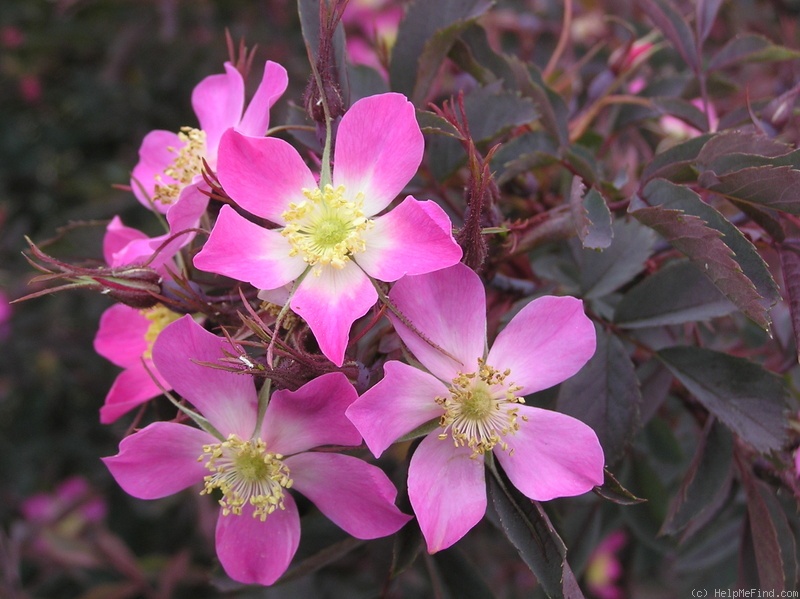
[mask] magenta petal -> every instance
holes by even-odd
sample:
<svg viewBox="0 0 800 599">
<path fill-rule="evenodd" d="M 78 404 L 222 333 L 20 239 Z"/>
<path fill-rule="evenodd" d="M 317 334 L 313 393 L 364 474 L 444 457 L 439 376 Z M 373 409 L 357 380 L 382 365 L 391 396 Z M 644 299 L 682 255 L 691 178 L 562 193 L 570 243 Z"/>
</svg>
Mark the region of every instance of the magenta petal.
<svg viewBox="0 0 800 599">
<path fill-rule="evenodd" d="M 290 471 L 294 489 L 306 496 L 335 524 L 356 538 L 371 539 L 386 536 L 399 530 L 411 517 L 399 511 L 394 502 L 397 490 L 382 470 L 357 458 L 340 454 L 307 452 L 287 458 L 284 462 Z"/>
<path fill-rule="evenodd" d="M 401 204 L 386 214 L 375 219 L 372 227 L 361 235 L 366 244 L 366 251 L 354 257 L 358 264 L 372 277 L 382 281 L 393 282 L 406 275 L 415 275 L 424 274 L 456 264 L 462 256 L 462 251 L 449 232 L 445 232 L 437 219 L 431 217 L 431 212 L 438 210 L 446 220 L 446 214 L 433 202 L 419 202 L 409 195 Z"/>
<path fill-rule="evenodd" d="M 445 549 L 460 539 L 481 520 L 485 513 L 487 504 L 485 485 L 484 462 L 482 458 L 470 459 L 471 451 L 468 447 L 455 447 L 451 439 L 440 439 L 435 432 L 423 440 L 412 457 L 409 468 L 408 483 L 409 497 L 430 553 Z"/>
<path fill-rule="evenodd" d="M 131 184 L 132 190 L 136 198 L 146 207 L 152 210 L 154 206 L 154 191 L 156 183 L 156 176 L 160 176 L 167 185 L 176 181 L 165 175 L 164 171 L 173 161 L 177 156 L 176 152 L 184 145 L 176 133 L 163 130 L 154 130 L 147 134 L 143 140 L 139 150 L 139 161 L 132 171 Z M 155 201 L 155 208 L 164 214 L 167 210 L 168 206 Z"/>
<path fill-rule="evenodd" d="M 151 323 L 139 310 L 122 304 L 115 304 L 102 313 L 99 328 L 94 340 L 94 348 L 97 353 L 118 366 L 125 368 L 141 364 L 141 358 L 148 346 L 145 336 Z"/>
<path fill-rule="evenodd" d="M 365 314 L 375 303 L 378 296 L 370 280 L 356 264 L 350 261 L 341 270 L 331 266 L 323 267 L 318 271 L 312 270 L 302 281 L 297 288 L 291 302 L 291 309 L 303 318 L 312 330 L 323 354 L 338 366 L 342 365 L 351 327 L 354 321 Z"/>
<path fill-rule="evenodd" d="M 262 436 L 270 451 L 285 455 L 289 455 L 324 445 L 359 445 L 362 437 L 345 415 L 345 410 L 357 397 L 357 392 L 344 374 L 339 372 L 325 374 L 310 381 L 295 391 L 281 390 L 274 392 L 267 407 L 262 428 Z"/>
<path fill-rule="evenodd" d="M 103 239 L 103 252 L 104 258 L 107 264 L 112 267 L 122 266 L 129 263 L 120 262 L 115 259 L 115 254 L 125 249 L 126 246 L 132 242 L 138 240 L 148 239 L 146 234 L 136 229 L 124 225 L 118 215 L 110 221 L 106 229 L 106 233 Z"/>
<path fill-rule="evenodd" d="M 478 359 L 484 356 L 486 335 L 486 309 L 484 288 L 478 276 L 470 269 L 462 264 L 424 275 L 404 277 L 395 284 L 389 297 L 410 322 L 431 341 L 454 357 L 449 357 L 422 339 L 390 313 L 390 318 L 401 338 L 416 358 L 432 373 L 445 382 L 449 382 L 460 372 L 475 372 L 478 367 Z"/>
<path fill-rule="evenodd" d="M 274 289 L 286 285 L 301 275 L 307 266 L 300 256 L 288 256 L 291 249 L 288 240 L 277 231 L 263 228 L 242 217 L 231 206 L 223 206 L 209 238 L 203 248 L 194 258 L 194 264 L 198 269 L 223 275 L 242 281 L 246 281 L 261 289 Z"/>
<path fill-rule="evenodd" d="M 100 409 L 100 421 L 104 424 L 110 424 L 134 408 L 163 393 L 162 389 L 167 390 L 171 389 L 170 385 L 160 376 L 152 362 L 146 361 L 149 371 L 141 363 L 133 365 L 119 374 L 115 380 L 105 399 L 104 405 Z M 153 377 L 159 382 L 154 382 Z"/>
<path fill-rule="evenodd" d="M 520 395 L 526 395 L 550 387 L 567 379 L 580 370 L 594 353 L 596 345 L 596 336 L 594 326 L 584 313 L 582 301 L 572 297 L 545 296 L 535 299 L 516 314 L 496 339 L 487 357 L 487 364 L 502 371 L 511 369 L 510 381 L 523 387 Z"/>
<path fill-rule="evenodd" d="M 314 189 L 318 187 L 315 178 L 298 153 L 291 145 L 281 139 L 248 137 L 231 129 L 224 134 L 220 143 L 217 173 L 220 183 L 236 204 L 253 214 L 267 219 L 279 225 L 285 224 L 282 214 L 292 202 L 297 203 L 307 201 L 301 190 Z"/>
<path fill-rule="evenodd" d="M 449 395 L 447 387 L 439 380 L 427 373 L 398 361 L 389 361 L 384 366 L 384 378 L 368 390 L 347 409 L 347 416 L 357 428 L 371 451 L 377 458 L 387 448 L 399 438 L 427 422 L 440 416 L 444 410 L 435 402 L 435 397 L 445 397 Z"/>
<path fill-rule="evenodd" d="M 508 443 L 509 451 L 505 452 L 496 447 L 494 453 L 511 481 L 522 493 L 533 500 L 544 501 L 559 497 L 581 495 L 604 482 L 604 455 L 596 435 L 590 427 L 576 419 L 558 412 L 520 405 L 518 422 L 521 428 L 514 434 L 505 436 L 504 440 Z"/>
<path fill-rule="evenodd" d="M 220 509 L 216 530 L 216 549 L 218 557 L 226 573 L 233 579 L 241 583 L 269 585 L 275 582 L 287 569 L 299 545 L 300 533 L 300 522 L 296 505 L 292 497 L 286 493 L 284 497 L 285 510 L 277 510 L 268 516 L 264 522 L 252 516 L 253 507 L 249 505 L 243 507 L 241 515 L 223 515 Z"/>
<path fill-rule="evenodd" d="M 268 129 L 270 118 L 270 108 L 284 92 L 288 85 L 288 77 L 286 69 L 274 62 L 268 60 L 265 65 L 261 82 L 247 108 L 241 121 L 236 129 L 246 135 L 253 136 L 263 136 Z"/>
<path fill-rule="evenodd" d="M 225 66 L 226 73 L 208 76 L 195 87 L 192 94 L 192 105 L 199 122 L 201 129 L 206 133 L 206 146 L 207 150 L 206 159 L 212 167 L 216 163 L 217 151 L 221 137 L 225 130 L 238 124 L 241 118 L 244 105 L 244 82 L 241 75 L 234 66 L 226 61 Z"/>
<path fill-rule="evenodd" d="M 155 422 L 138 432 L 123 439 L 119 445 L 119 454 L 102 459 L 120 486 L 129 494 L 140 499 L 156 499 L 171 495 L 202 481 L 208 471 L 203 464 L 196 459 L 203 454 L 203 445 L 216 442 L 213 437 L 201 430 L 186 425 L 168 422 Z"/>
<path fill-rule="evenodd" d="M 228 341 L 207 331 L 193 320 L 189 314 L 165 327 L 153 345 L 153 360 L 160 373 L 178 393 L 194 405 L 223 436 L 235 434 L 244 439 L 249 439 L 254 432 L 257 410 L 257 395 L 252 377 L 207 366 L 200 363 L 217 363 L 228 354 L 235 353 Z"/>
<path fill-rule="evenodd" d="M 414 107 L 402 94 L 386 93 L 361 99 L 352 105 L 342 118 L 338 131 L 334 155 L 333 186 L 344 185 L 350 198 L 361 192 L 364 198 L 364 214 L 369 217 L 383 210 L 400 193 L 416 172 L 421 162 L 424 149 L 424 140 L 417 121 Z"/>
</svg>

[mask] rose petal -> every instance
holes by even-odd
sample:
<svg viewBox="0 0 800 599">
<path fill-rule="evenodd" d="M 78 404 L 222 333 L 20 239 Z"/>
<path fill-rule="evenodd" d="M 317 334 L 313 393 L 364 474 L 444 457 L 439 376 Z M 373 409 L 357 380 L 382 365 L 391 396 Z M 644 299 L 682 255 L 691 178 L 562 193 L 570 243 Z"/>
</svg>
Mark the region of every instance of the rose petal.
<svg viewBox="0 0 800 599">
<path fill-rule="evenodd" d="M 486 337 L 486 315 L 485 292 L 479 277 L 470 269 L 461 263 L 449 268 L 424 275 L 404 277 L 395 284 L 389 296 L 400 311 L 414 326 L 432 342 L 450 354 L 452 358 L 433 346 L 407 327 L 394 314 L 388 313 L 397 332 L 413 354 L 431 373 L 448 383 L 460 372 L 474 372 L 478 367 L 477 359 L 484 356 Z"/>
<path fill-rule="evenodd" d="M 291 309 L 306 321 L 313 332 L 323 354 L 338 366 L 342 365 L 351 327 L 354 321 L 365 314 L 376 302 L 377 294 L 370 280 L 354 262 L 348 261 L 344 268 L 340 269 L 330 266 L 322 267 L 319 271 L 311 270 L 298 286 L 291 301 Z"/>
<path fill-rule="evenodd" d="M 295 391 L 279 390 L 273 393 L 266 411 L 262 428 L 262 437 L 266 442 L 270 451 L 285 455 L 289 455 L 324 445 L 359 445 L 362 437 L 345 415 L 345 410 L 357 397 L 357 392 L 343 373 L 336 372 L 322 375 L 310 381 Z"/>
<path fill-rule="evenodd" d="M 135 197 L 146 207 L 151 210 L 155 209 L 165 214 L 170 206 L 155 201 L 155 194 L 156 176 L 161 177 L 164 184 L 173 184 L 175 180 L 164 174 L 164 170 L 174 161 L 179 150 L 185 145 L 174 131 L 154 130 L 147 134 L 143 140 L 139 150 L 139 161 L 132 171 L 131 186 Z"/>
<path fill-rule="evenodd" d="M 471 451 L 468 447 L 455 447 L 451 439 L 440 440 L 434 432 L 423 440 L 412 457 L 409 468 L 408 483 L 409 497 L 427 545 L 428 552 L 433 553 L 451 546 L 479 522 L 485 514 L 487 502 L 485 484 L 483 459 L 470 459 Z"/>
<path fill-rule="evenodd" d="M 291 248 L 287 239 L 277 231 L 263 228 L 245 219 L 229 206 L 223 206 L 209 238 L 203 248 L 194 258 L 194 264 L 198 269 L 223 275 L 242 281 L 248 282 L 261 289 L 274 289 L 285 285 L 300 276 L 307 266 L 301 257 L 289 255 Z"/>
<path fill-rule="evenodd" d="M 205 366 L 201 363 L 216 363 L 234 351 L 228 341 L 207 331 L 193 320 L 189 314 L 165 327 L 153 345 L 153 361 L 161 374 L 178 393 L 194 405 L 223 436 L 235 434 L 246 440 L 254 433 L 257 410 L 257 396 L 252 376 Z"/>
<path fill-rule="evenodd" d="M 293 488 L 307 497 L 334 523 L 356 538 L 365 539 L 379 538 L 393 533 L 400 529 L 411 517 L 400 512 L 394 503 L 397 491 L 383 471 L 354 457 L 331 453 L 315 453 L 309 452 L 286 458 L 285 463 L 290 471 L 293 482 Z"/>
<path fill-rule="evenodd" d="M 373 222 L 373 226 L 361 235 L 366 244 L 366 250 L 355 257 L 356 262 L 372 277 L 382 281 L 393 282 L 405 275 L 417 275 L 427 273 L 454 265 L 461 259 L 462 251 L 449 232 L 445 232 L 437 219 L 431 217 L 430 212 L 437 210 L 446 218 L 444 212 L 433 202 L 419 202 L 409 195 L 401 204 L 383 216 L 376 218 Z"/>
<path fill-rule="evenodd" d="M 100 319 L 99 328 L 94 340 L 94 348 L 97 353 L 118 366 L 125 368 L 141 364 L 141 359 L 148 346 L 145 336 L 151 323 L 139 310 L 122 304 L 115 304 L 103 312 Z"/>
<path fill-rule="evenodd" d="M 359 193 L 363 194 L 365 215 L 369 217 L 383 210 L 402 190 L 415 174 L 421 162 L 424 149 L 424 140 L 417 121 L 414 107 L 402 94 L 387 93 L 364 98 L 355 102 L 342 118 L 338 130 L 334 156 L 334 167 L 333 178 L 334 186 L 344 185 L 350 198 Z"/>
<path fill-rule="evenodd" d="M 300 523 L 296 505 L 292 497 L 286 493 L 284 497 L 285 510 L 277 510 L 268 516 L 264 522 L 252 516 L 253 507 L 248 505 L 243 508 L 241 515 L 230 514 L 225 517 L 220 510 L 216 530 L 216 549 L 218 557 L 226 573 L 234 580 L 247 584 L 271 585 L 286 571 L 299 545 L 300 533 Z"/>
<path fill-rule="evenodd" d="M 216 164 L 217 158 L 217 151 L 222 134 L 229 128 L 238 124 L 241 118 L 244 105 L 244 82 L 241 75 L 234 66 L 227 62 L 224 64 L 226 73 L 208 76 L 199 83 L 193 90 L 191 102 L 201 128 L 206 133 L 206 160 L 213 168 Z"/>
<path fill-rule="evenodd" d="M 427 422 L 440 416 L 443 410 L 435 401 L 435 397 L 446 397 L 448 393 L 447 387 L 439 380 L 427 373 L 397 361 L 389 361 L 384 366 L 384 378 L 368 390 L 349 407 L 346 413 L 363 437 L 368 447 L 376 457 L 399 438 Z"/>
<path fill-rule="evenodd" d="M 217 176 L 224 189 L 237 204 L 252 214 L 265 218 L 279 225 L 286 224 L 282 215 L 291 203 L 299 203 L 307 200 L 302 190 L 318 188 L 316 180 L 294 147 L 281 139 L 248 137 L 231 129 L 224 134 L 220 142 Z"/>
<path fill-rule="evenodd" d="M 119 216 L 114 216 L 108 225 L 103 240 L 103 253 L 106 263 L 111 267 L 115 267 L 130 264 L 116 261 L 115 254 L 123 250 L 131 242 L 137 240 L 148 239 L 146 234 L 136 229 L 124 225 Z"/>
<path fill-rule="evenodd" d="M 594 326 L 584 313 L 582 301 L 572 297 L 545 296 L 535 299 L 516 314 L 496 339 L 487 357 L 487 363 L 500 370 L 511 369 L 509 381 L 522 386 L 521 394 L 525 395 L 550 387 L 567 379 L 580 370 L 594 353 L 596 344 L 596 336 Z"/>
<path fill-rule="evenodd" d="M 514 434 L 505 436 L 504 440 L 508 443 L 509 451 L 503 451 L 496 447 L 494 453 L 511 481 L 522 493 L 533 500 L 545 501 L 558 497 L 581 495 L 604 482 L 604 455 L 596 435 L 590 427 L 576 419 L 553 411 L 520 405 L 518 422 L 521 428 Z"/>
<path fill-rule="evenodd" d="M 197 459 L 203 452 L 203 445 L 215 442 L 215 438 L 199 429 L 181 424 L 166 422 L 155 422 L 138 432 L 125 438 L 121 441 L 117 455 L 101 459 L 118 483 L 128 494 L 141 499 L 157 499 L 171 495 L 202 481 L 208 470 Z"/>
<path fill-rule="evenodd" d="M 109 424 L 136 407 L 155 397 L 159 396 L 163 393 L 162 389 L 169 391 L 172 387 L 160 376 L 151 360 L 146 360 L 144 364 L 140 363 L 133 365 L 118 375 L 107 395 L 104 404 L 100 409 L 100 423 Z M 154 382 L 153 377 L 159 382 Z M 145 364 L 149 369 L 145 369 Z"/>
<path fill-rule="evenodd" d="M 286 69 L 275 62 L 267 61 L 264 68 L 262 79 L 241 120 L 236 129 L 246 135 L 255 136 L 263 136 L 269 127 L 270 117 L 270 109 L 277 100 L 285 91 L 288 85 L 288 75 Z"/>
</svg>

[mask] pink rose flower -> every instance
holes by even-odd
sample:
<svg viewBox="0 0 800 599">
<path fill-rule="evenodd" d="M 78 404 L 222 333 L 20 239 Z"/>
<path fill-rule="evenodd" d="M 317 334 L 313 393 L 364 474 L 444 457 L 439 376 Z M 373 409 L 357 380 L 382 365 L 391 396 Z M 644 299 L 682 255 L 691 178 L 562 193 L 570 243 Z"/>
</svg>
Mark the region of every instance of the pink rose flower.
<svg viewBox="0 0 800 599">
<path fill-rule="evenodd" d="M 201 494 L 222 493 L 216 533 L 216 553 L 230 578 L 245 583 L 272 584 L 285 572 L 298 547 L 301 526 L 295 501 L 287 491 L 290 487 L 306 496 L 332 521 L 356 538 L 370 539 L 393 534 L 410 519 L 394 505 L 396 490 L 383 471 L 352 456 L 308 450 L 324 445 L 358 446 L 362 438 L 343 414 L 358 394 L 343 374 L 330 372 L 293 391 L 274 391 L 264 414 L 260 418 L 256 388 L 251 376 L 205 366 L 201 362 L 216 362 L 235 351 L 225 339 L 212 335 L 186 316 L 164 329 L 153 349 L 154 364 L 174 389 L 203 415 L 208 424 L 202 429 L 173 422 L 157 422 L 122 440 L 118 454 L 103 460 L 124 491 L 141 499 L 156 499 L 170 495 L 198 483 L 205 483 Z"/>
<path fill-rule="evenodd" d="M 423 156 L 424 142 L 412 104 L 401 94 L 389 93 L 363 98 L 351 107 L 339 124 L 334 153 L 332 183 L 321 188 L 297 151 L 283 140 L 271 138 L 251 138 L 229 129 L 220 142 L 217 176 L 225 190 L 241 208 L 278 226 L 267 229 L 246 219 L 230 206 L 223 206 L 210 237 L 194 262 L 197 268 L 247 282 L 262 290 L 276 289 L 295 282 L 289 306 L 306 321 L 318 342 L 322 353 L 341 367 L 351 325 L 374 305 L 378 297 L 371 278 L 392 283 L 407 274 L 422 274 L 452 265 L 461 258 L 461 250 L 452 237 L 452 225 L 443 210 L 432 201 L 419 201 L 409 196 L 394 209 L 381 215 L 415 174 Z"/>
<path fill-rule="evenodd" d="M 484 456 L 491 451 L 513 484 L 527 497 L 541 501 L 582 494 L 603 483 L 604 454 L 593 430 L 578 420 L 556 412 L 524 405 L 522 397 L 558 384 L 578 371 L 595 352 L 595 330 L 577 298 L 544 296 L 533 301 L 514 316 L 487 352 L 485 297 L 482 282 L 472 270 L 461 264 L 435 273 L 405 278 L 396 283 L 389 297 L 427 341 L 394 317 L 390 316 L 401 339 L 427 372 L 394 360 L 385 364 L 385 377 L 348 408 L 347 415 L 362 434 L 369 449 L 378 457 L 394 441 L 429 422 L 439 425 L 423 439 L 411 459 L 408 477 L 409 496 L 431 554 L 450 546 L 482 519 L 486 506 Z"/>
</svg>

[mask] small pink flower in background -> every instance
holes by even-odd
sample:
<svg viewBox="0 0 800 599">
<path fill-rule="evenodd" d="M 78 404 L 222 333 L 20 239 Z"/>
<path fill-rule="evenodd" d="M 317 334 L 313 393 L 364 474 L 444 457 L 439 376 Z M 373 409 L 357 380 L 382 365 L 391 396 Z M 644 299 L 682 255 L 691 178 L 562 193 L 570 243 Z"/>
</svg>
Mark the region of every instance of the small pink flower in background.
<svg viewBox="0 0 800 599">
<path fill-rule="evenodd" d="M 53 493 L 38 493 L 24 500 L 20 507 L 21 513 L 30 526 L 33 534 L 31 545 L 37 556 L 73 567 L 93 567 L 98 565 L 98 556 L 93 548 L 85 542 L 85 533 L 88 528 L 103 521 L 107 513 L 107 507 L 103 499 L 93 491 L 85 479 L 77 475 L 66 479 L 57 486 Z"/>
<path fill-rule="evenodd" d="M 222 493 L 216 532 L 216 547 L 219 560 L 230 577 L 243 583 L 273 584 L 287 568 L 299 546 L 300 524 L 296 503 L 287 490 L 293 488 L 307 497 L 331 520 L 356 538 L 371 539 L 393 534 L 410 519 L 393 505 L 397 490 L 381 470 L 354 457 L 333 453 L 308 451 L 323 445 L 358 445 L 362 438 L 343 414 L 358 394 L 342 373 L 325 374 L 293 392 L 283 390 L 274 392 L 260 423 L 256 390 L 252 377 L 199 364 L 218 361 L 234 350 L 225 339 L 215 336 L 186 316 L 164 329 L 153 350 L 154 362 L 167 381 L 205 417 L 219 436 L 191 426 L 170 422 L 157 422 L 122 440 L 118 455 L 103 459 L 114 477 L 126 492 L 141 499 L 155 499 L 168 496 L 200 482 L 205 484 L 201 494 Z"/>
<path fill-rule="evenodd" d="M 658 121 L 665 134 L 675 142 L 679 142 L 696 137 L 704 133 L 675 116 L 665 115 Z M 709 102 L 708 108 L 709 112 L 708 116 L 709 126 L 709 130 L 713 132 L 717 130 L 719 120 L 713 103 Z M 690 102 L 699 110 L 704 110 L 703 102 L 700 98 L 696 98 Z"/>
<path fill-rule="evenodd" d="M 390 51 L 396 39 L 399 24 L 403 16 L 403 7 L 391 0 L 351 0 L 343 14 L 342 21 L 350 32 L 347 38 L 347 55 L 351 62 L 372 67 L 386 76 L 384 68 L 379 57 L 379 47 Z"/>
<path fill-rule="evenodd" d="M 267 60 L 261 82 L 248 106 L 244 109 L 244 80 L 238 70 L 229 63 L 225 63 L 226 73 L 206 77 L 195 88 L 192 95 L 192 104 L 201 129 L 185 127 L 178 133 L 156 129 L 146 135 L 139 150 L 139 161 L 133 170 L 131 184 L 134 194 L 144 206 L 166 213 L 177 200 L 184 188 L 196 182 L 202 171 L 202 158 L 214 169 L 216 165 L 218 145 L 223 132 L 231 127 L 246 135 L 263 136 L 268 129 L 270 108 L 284 92 L 288 84 L 286 69 L 276 63 Z"/>
<path fill-rule="evenodd" d="M 408 274 L 421 274 L 449 266 L 460 260 L 461 250 L 452 237 L 452 226 L 445 212 L 432 201 L 419 201 L 409 196 L 394 209 L 381 215 L 416 173 L 425 148 L 413 105 L 401 94 L 390 93 L 363 98 L 346 111 L 339 125 L 334 154 L 332 184 L 320 188 L 314 176 L 295 149 L 281 139 L 247 137 L 233 130 L 226 132 L 220 144 L 217 175 L 226 192 L 242 208 L 279 226 L 269 230 L 246 219 L 230 206 L 223 206 L 211 235 L 194 262 L 197 268 L 245 281 L 262 290 L 277 289 L 295 281 L 290 307 L 308 323 L 324 354 L 341 367 L 351 325 L 374 305 L 378 297 L 370 278 L 391 283 Z"/>
<path fill-rule="evenodd" d="M 0 340 L 6 339 L 10 333 L 10 322 L 12 315 L 12 309 L 8 297 L 4 291 L 0 290 Z"/>
<path fill-rule="evenodd" d="M 623 573 L 623 567 L 618 555 L 627 542 L 627 537 L 624 531 L 618 530 L 608 535 L 595 549 L 589 559 L 585 575 L 585 579 L 588 590 L 599 599 L 624 599 L 625 594 L 618 584 Z"/>
<path fill-rule="evenodd" d="M 594 431 L 578 420 L 556 412 L 523 405 L 521 397 L 564 381 L 581 369 L 595 351 L 595 331 L 579 300 L 569 297 L 541 297 L 528 304 L 508 324 L 487 352 L 485 291 L 478 275 L 462 264 L 435 273 L 404 278 L 396 283 L 389 296 L 397 307 L 426 338 L 448 353 L 438 350 L 394 317 L 390 317 L 401 339 L 428 372 L 396 361 L 386 362 L 384 378 L 360 397 L 346 412 L 376 457 L 402 436 L 433 420 L 440 426 L 423 439 L 411 459 L 408 477 L 409 496 L 430 553 L 450 547 L 483 518 L 486 508 L 484 455 L 492 451 L 513 484 L 527 497 L 541 501 L 584 493 L 603 482 L 604 455 Z"/>
<path fill-rule="evenodd" d="M 16 49 L 23 45 L 25 41 L 25 35 L 23 31 L 17 27 L 12 25 L 5 25 L 0 28 L 0 45 L 8 49 Z"/>
</svg>

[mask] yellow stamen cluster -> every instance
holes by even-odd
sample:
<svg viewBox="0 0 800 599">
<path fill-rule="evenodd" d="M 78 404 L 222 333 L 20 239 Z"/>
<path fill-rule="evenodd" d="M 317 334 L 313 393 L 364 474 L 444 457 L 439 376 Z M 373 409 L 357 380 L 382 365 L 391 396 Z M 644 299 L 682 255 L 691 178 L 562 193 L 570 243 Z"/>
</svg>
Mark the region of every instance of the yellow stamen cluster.
<svg viewBox="0 0 800 599">
<path fill-rule="evenodd" d="M 202 172 L 203 166 L 202 159 L 206 152 L 206 135 L 204 131 L 189 127 L 182 127 L 178 136 L 183 145 L 180 149 L 172 147 L 166 148 L 177 156 L 165 170 L 163 174 L 172 179 L 174 183 L 166 183 L 162 175 L 155 175 L 156 182 L 153 201 L 168 205 L 173 204 L 178 198 L 182 189 L 191 183 L 194 177 Z"/>
<path fill-rule="evenodd" d="M 266 444 L 260 439 L 244 441 L 236 435 L 231 434 L 225 442 L 203 446 L 203 453 L 197 461 L 207 460 L 205 467 L 213 473 L 204 478 L 204 488 L 200 494 L 209 494 L 219 488 L 223 495 L 219 502 L 224 516 L 231 514 L 241 515 L 243 507 L 248 503 L 254 507 L 253 517 L 258 517 L 262 522 L 266 520 L 267 516 L 278 509 L 285 509 L 284 500 L 284 489 L 290 488 L 293 484 L 289 470 L 283 463 L 281 454 L 270 453 L 266 451 Z"/>
<path fill-rule="evenodd" d="M 287 223 L 281 233 L 289 240 L 291 247 L 290 256 L 300 255 L 309 265 L 316 266 L 314 273 L 320 275 L 322 266 L 330 265 L 339 269 L 344 268 L 352 255 L 365 250 L 365 243 L 361 236 L 362 232 L 373 223 L 363 215 L 363 194 L 357 194 L 355 201 L 351 201 L 345 198 L 345 188 L 341 185 L 335 188 L 326 184 L 323 189 L 303 189 L 303 193 L 307 199 L 298 203 L 293 203 L 281 214 Z"/>
<path fill-rule="evenodd" d="M 444 430 L 438 437 L 443 440 L 451 436 L 456 446 L 467 446 L 473 451 L 470 457 L 474 459 L 499 445 L 503 451 L 508 451 L 508 445 L 503 439 L 504 435 L 513 434 L 520 428 L 517 422 L 518 408 L 512 405 L 524 403 L 524 399 L 514 394 L 522 388 L 506 381 L 511 370 L 501 372 L 486 364 L 484 360 L 478 358 L 478 371 L 470 373 L 460 373 L 452 380 L 449 397 L 437 397 L 436 402 L 444 408 L 445 412 L 440 419 L 440 425 Z"/>
<path fill-rule="evenodd" d="M 142 356 L 146 359 L 152 358 L 152 348 L 155 341 L 164 328 L 181 317 L 181 315 L 169 309 L 161 303 L 154 306 L 140 311 L 143 316 L 150 321 L 150 325 L 145 333 L 144 338 L 147 343 L 147 347 Z"/>
</svg>

